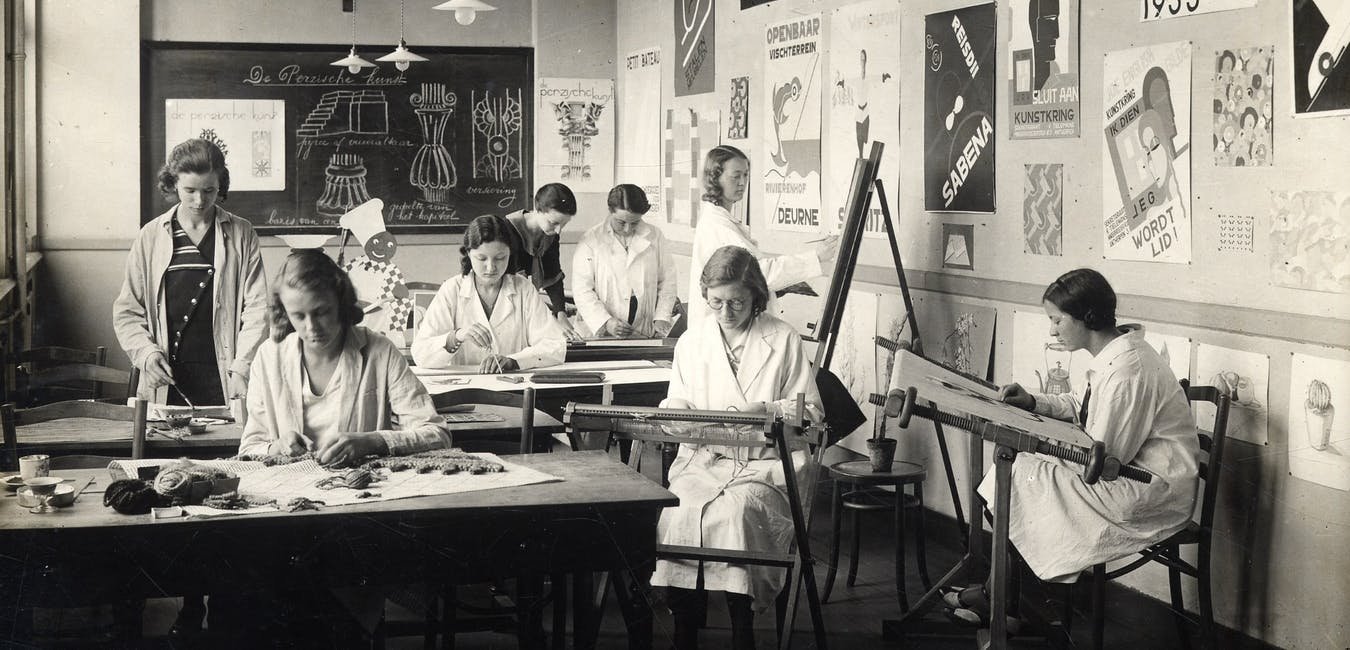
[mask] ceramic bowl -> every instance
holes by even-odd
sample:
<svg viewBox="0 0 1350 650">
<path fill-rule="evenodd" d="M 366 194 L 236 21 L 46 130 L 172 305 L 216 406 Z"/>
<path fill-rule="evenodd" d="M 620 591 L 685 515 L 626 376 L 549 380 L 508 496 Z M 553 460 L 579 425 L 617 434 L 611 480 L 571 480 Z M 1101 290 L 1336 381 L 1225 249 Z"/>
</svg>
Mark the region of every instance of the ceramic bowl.
<svg viewBox="0 0 1350 650">
<path fill-rule="evenodd" d="M 6 489 L 9 491 L 13 491 L 24 485 L 23 484 L 23 478 L 19 475 L 13 475 L 2 478 L 2 480 Z"/>
<path fill-rule="evenodd" d="M 72 505 L 75 500 L 75 486 L 68 484 L 61 484 L 56 486 L 55 492 L 49 502 L 51 506 L 58 507 L 67 507 Z M 23 507 L 35 507 L 41 504 L 40 499 L 34 495 L 28 487 L 23 487 L 18 490 L 18 496 L 19 504 Z"/>
</svg>

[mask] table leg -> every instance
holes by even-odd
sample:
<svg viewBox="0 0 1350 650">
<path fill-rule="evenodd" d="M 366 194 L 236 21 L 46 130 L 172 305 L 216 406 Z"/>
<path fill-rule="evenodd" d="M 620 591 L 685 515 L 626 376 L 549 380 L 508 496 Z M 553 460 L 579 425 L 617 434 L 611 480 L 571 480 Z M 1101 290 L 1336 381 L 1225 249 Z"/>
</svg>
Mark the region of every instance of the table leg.
<svg viewBox="0 0 1350 650">
<path fill-rule="evenodd" d="M 898 600 L 903 613 L 909 610 L 909 605 L 905 588 L 905 542 L 904 538 L 905 524 L 905 494 L 903 485 L 896 485 L 894 498 L 895 552 L 895 580 Z"/>
<path fill-rule="evenodd" d="M 821 602 L 828 602 L 834 582 L 838 566 L 841 528 L 842 522 L 841 482 L 835 479 L 832 483 L 831 514 L 831 540 L 828 572 Z"/>
<path fill-rule="evenodd" d="M 619 606 L 628 631 L 629 650 L 652 650 L 653 620 L 651 604 L 647 597 L 650 587 L 650 573 L 642 570 L 630 570 L 626 568 L 613 571 L 610 575 L 614 581 L 615 599 Z"/>
<path fill-rule="evenodd" d="M 926 547 L 925 514 L 922 483 L 915 483 L 913 486 L 915 499 L 917 503 L 917 517 L 915 526 L 916 534 L 916 561 L 921 582 L 925 590 L 931 589 L 932 585 L 928 572 L 926 560 Z"/>
</svg>

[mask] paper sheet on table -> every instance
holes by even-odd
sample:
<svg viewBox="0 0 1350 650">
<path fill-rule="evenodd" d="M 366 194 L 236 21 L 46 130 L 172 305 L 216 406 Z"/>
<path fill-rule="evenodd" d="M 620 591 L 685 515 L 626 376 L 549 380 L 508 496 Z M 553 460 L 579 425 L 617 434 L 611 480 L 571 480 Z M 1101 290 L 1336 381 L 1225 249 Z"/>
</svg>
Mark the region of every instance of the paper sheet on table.
<svg viewBox="0 0 1350 650">
<path fill-rule="evenodd" d="M 541 372 L 605 371 L 623 369 L 648 368 L 657 366 L 654 362 L 647 360 L 612 360 L 608 361 L 578 362 L 566 362 L 561 364 L 535 369 Z M 437 368 L 431 368 L 419 366 L 410 367 L 415 375 L 423 378 L 447 375 L 474 375 L 482 377 L 494 377 L 498 375 L 484 375 L 478 372 L 479 365 L 475 364 L 469 365 L 459 365 Z M 535 370 L 510 373 L 501 373 L 509 375 L 528 375 Z"/>
<path fill-rule="evenodd" d="M 661 347 L 666 345 L 666 339 L 654 338 L 596 338 L 594 339 L 588 339 L 582 344 L 568 347 L 582 348 L 593 347 L 630 347 L 634 348 L 643 347 Z"/>
<path fill-rule="evenodd" d="M 897 353 L 890 386 L 903 390 L 908 387 L 916 387 L 917 399 L 931 401 L 944 411 L 969 414 L 1015 430 L 1035 435 L 1053 442 L 1065 443 L 1082 448 L 1091 447 L 1093 440 L 1074 424 L 1043 416 L 1008 405 L 999 400 L 998 392 L 962 376 L 907 350 L 903 350 Z"/>
</svg>

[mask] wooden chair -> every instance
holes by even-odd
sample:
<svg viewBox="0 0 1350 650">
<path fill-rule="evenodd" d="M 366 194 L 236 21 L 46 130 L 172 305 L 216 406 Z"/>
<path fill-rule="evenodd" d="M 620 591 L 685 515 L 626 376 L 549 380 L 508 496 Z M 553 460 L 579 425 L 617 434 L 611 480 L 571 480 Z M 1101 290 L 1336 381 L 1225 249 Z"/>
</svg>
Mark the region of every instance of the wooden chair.
<svg viewBox="0 0 1350 650">
<path fill-rule="evenodd" d="M 790 648 L 794 617 L 801 587 L 805 586 L 817 649 L 826 650 L 827 643 L 808 538 L 809 522 L 826 434 L 826 427 L 809 425 L 804 419 L 803 397 L 799 395 L 797 413 L 787 421 L 770 415 L 733 412 L 651 408 L 647 407 L 595 405 L 569 403 L 564 413 L 564 423 L 570 436 L 575 431 L 608 431 L 612 441 L 631 441 L 632 447 L 628 460 L 629 466 L 640 473 L 644 445 L 649 444 L 712 444 L 733 447 L 789 450 L 788 432 L 802 435 L 812 451 L 812 462 L 806 469 L 805 494 L 800 490 L 791 453 L 778 453 L 783 468 L 789 505 L 794 525 L 794 541 L 786 552 L 764 552 L 694 546 L 656 545 L 658 559 L 712 561 L 785 568 L 788 572 L 785 594 L 778 601 L 777 622 L 780 649 Z M 663 423 L 716 425 L 745 424 L 760 426 L 762 435 L 757 439 L 694 436 L 669 433 Z M 597 596 L 597 605 L 603 603 L 603 589 Z M 663 482 L 667 471 L 662 467 Z M 616 583 L 616 589 L 626 588 Z"/>
<path fill-rule="evenodd" d="M 486 452 L 502 454 L 521 454 L 536 451 L 534 438 L 535 388 L 527 388 L 521 393 L 506 392 L 479 388 L 466 388 L 438 394 L 432 396 L 433 404 L 440 413 L 454 412 L 455 407 L 477 404 L 503 406 L 521 409 L 522 426 L 519 441 L 475 437 L 469 433 L 456 433 L 455 446 L 474 452 Z"/>
<path fill-rule="evenodd" d="M 29 349 L 18 354 L 12 361 L 15 365 L 15 395 L 12 400 L 23 408 L 70 399 L 102 399 L 110 395 L 106 385 L 131 386 L 130 372 L 107 367 L 107 348 L 100 346 L 93 351 L 61 347 L 45 347 Z"/>
<path fill-rule="evenodd" d="M 70 423 L 69 431 L 62 431 L 59 421 L 69 419 L 89 419 L 131 423 L 129 457 L 135 459 L 143 458 L 145 446 L 147 402 L 137 399 L 134 406 L 129 406 L 82 400 L 59 402 L 26 409 L 18 409 L 11 402 L 0 407 L 0 423 L 3 427 L 3 452 L 0 456 L 0 468 L 11 470 L 17 468 L 17 459 L 23 455 L 52 452 L 41 440 L 21 441 L 22 427 L 39 423 L 49 422 L 60 438 L 66 440 L 79 440 L 80 434 L 88 429 L 89 423 L 84 421 Z"/>
<path fill-rule="evenodd" d="M 1128 573 L 1151 562 L 1158 562 L 1168 568 L 1171 603 L 1182 645 L 1190 648 L 1189 622 L 1198 624 L 1202 648 L 1214 648 L 1214 630 L 1210 568 L 1213 526 L 1231 398 L 1228 394 L 1212 386 L 1188 386 L 1182 381 L 1188 400 L 1209 402 L 1215 405 L 1216 411 L 1212 432 L 1197 429 L 1202 453 L 1207 456 L 1199 465 L 1199 475 L 1202 487 L 1199 521 L 1191 521 L 1186 528 L 1162 542 L 1140 552 L 1140 557 L 1125 565 L 1108 571 L 1105 564 L 1094 565 L 1092 573 L 1092 648 L 1100 650 L 1103 645 L 1105 583 Z M 1191 619 L 1184 606 L 1181 585 L 1181 574 L 1197 578 L 1199 590 L 1198 620 Z M 1182 558 L 1179 547 L 1194 544 L 1197 548 L 1197 562 L 1193 565 Z M 1072 614 L 1067 598 L 1063 619 L 1067 627 Z"/>
</svg>

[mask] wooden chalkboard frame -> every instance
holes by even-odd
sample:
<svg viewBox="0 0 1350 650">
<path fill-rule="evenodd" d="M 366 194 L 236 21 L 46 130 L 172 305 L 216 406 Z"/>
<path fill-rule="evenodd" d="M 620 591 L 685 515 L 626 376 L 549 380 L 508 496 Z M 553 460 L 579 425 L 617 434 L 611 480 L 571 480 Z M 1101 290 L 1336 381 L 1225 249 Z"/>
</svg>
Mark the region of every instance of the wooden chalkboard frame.
<svg viewBox="0 0 1350 650">
<path fill-rule="evenodd" d="M 273 158 L 265 131 L 252 131 L 261 156 L 233 141 L 251 157 L 239 163 L 226 152 L 233 185 L 222 207 L 253 222 L 260 234 L 341 232 L 337 222 L 343 203 L 333 198 L 333 184 L 349 171 L 361 179 L 370 198 L 383 199 L 387 230 L 396 233 L 458 233 L 475 216 L 487 213 L 504 214 L 529 207 L 533 189 L 534 66 L 533 48 L 419 47 L 416 51 L 429 59 L 401 73 L 390 63 L 378 63 L 376 76 L 356 75 L 327 64 L 347 54 L 350 45 L 144 41 L 141 48 L 142 223 L 154 219 L 177 201 L 161 194 L 154 179 L 166 156 L 167 99 L 211 100 L 222 105 L 233 100 L 284 100 L 283 135 L 269 141 L 282 143 L 284 175 L 269 188 L 248 190 L 240 177 Z M 519 100 L 519 122 L 509 135 L 490 140 L 484 122 L 475 117 L 474 106 L 487 94 L 498 104 L 505 93 Z M 335 117 L 322 128 L 357 131 L 303 135 L 296 133 L 333 91 L 345 103 L 344 115 L 375 115 L 373 119 L 337 126 Z M 416 113 L 415 106 L 445 109 L 447 100 L 427 101 L 438 94 L 421 92 L 427 82 L 437 84 L 459 97 L 448 99 L 452 107 L 441 120 L 442 140 L 431 144 L 439 111 Z M 176 134 L 199 124 L 176 112 L 173 123 Z M 370 61 L 382 54 L 379 46 L 359 46 L 359 52 Z M 335 164 L 334 153 L 358 155 L 351 167 Z M 508 143 L 502 156 L 495 147 L 504 140 Z M 286 66 L 295 66 L 289 75 L 281 75 Z"/>
</svg>

